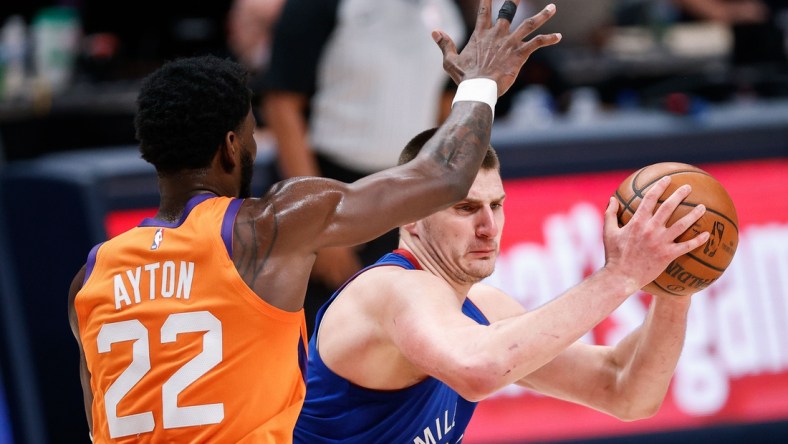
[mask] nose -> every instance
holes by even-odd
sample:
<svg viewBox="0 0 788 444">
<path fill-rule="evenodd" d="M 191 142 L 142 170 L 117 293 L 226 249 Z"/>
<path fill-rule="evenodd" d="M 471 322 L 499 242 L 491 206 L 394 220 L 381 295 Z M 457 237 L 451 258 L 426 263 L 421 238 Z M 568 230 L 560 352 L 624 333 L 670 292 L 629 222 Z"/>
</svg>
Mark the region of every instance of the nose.
<svg viewBox="0 0 788 444">
<path fill-rule="evenodd" d="M 496 220 L 496 216 L 492 208 L 485 206 L 477 213 L 476 230 L 476 235 L 481 238 L 493 238 L 498 235 L 499 230 L 498 221 Z"/>
</svg>

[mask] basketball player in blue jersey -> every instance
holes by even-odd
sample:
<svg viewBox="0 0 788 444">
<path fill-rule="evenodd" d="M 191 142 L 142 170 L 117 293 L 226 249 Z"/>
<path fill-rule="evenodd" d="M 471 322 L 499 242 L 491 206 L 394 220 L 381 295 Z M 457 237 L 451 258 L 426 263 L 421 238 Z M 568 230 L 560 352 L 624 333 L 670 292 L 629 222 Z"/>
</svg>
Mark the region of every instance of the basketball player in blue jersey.
<svg viewBox="0 0 788 444">
<path fill-rule="evenodd" d="M 477 402 L 512 383 L 596 409 L 628 421 L 653 415 L 661 405 L 682 348 L 690 297 L 655 297 L 643 325 L 612 348 L 576 342 L 632 294 L 657 277 L 673 259 L 707 242 L 708 232 L 679 243 L 673 241 L 706 212 L 700 205 L 670 227 L 666 227 L 667 219 L 691 190 L 681 186 L 655 211 L 656 199 L 665 191 L 670 179 L 663 179 L 650 190 L 630 222 L 620 229 L 616 221 L 616 199 L 611 199 L 605 212 L 604 237 L 606 264 L 580 284 L 540 308 L 527 313 L 514 298 L 479 282 L 493 272 L 504 222 L 504 193 L 497 156 L 490 146 L 467 197 L 451 207 L 400 228 L 399 248 L 345 283 L 318 312 L 316 328 L 309 345 L 307 397 L 296 426 L 294 442 L 305 443 L 459 443 Z M 400 164 L 409 162 L 435 131 L 430 129 L 414 138 L 401 155 Z"/>
<path fill-rule="evenodd" d="M 443 66 L 459 85 L 451 114 L 421 154 L 409 164 L 387 169 L 349 184 L 317 177 L 295 178 L 275 184 L 262 198 L 248 198 L 252 167 L 257 150 L 253 136 L 254 122 L 244 71 L 235 63 L 209 56 L 175 60 L 161 67 L 143 81 L 135 124 L 143 157 L 157 168 L 161 204 L 155 217 L 95 248 L 73 280 L 69 293 L 69 321 L 80 351 L 80 371 L 88 428 L 97 442 L 198 442 L 289 443 L 305 393 L 301 353 L 306 339 L 303 306 L 307 282 L 318 251 L 326 247 L 358 244 L 446 207 L 463 198 L 472 184 L 489 142 L 495 101 L 510 88 L 526 59 L 539 48 L 559 43 L 559 33 L 526 37 L 554 14 L 555 7 L 547 7 L 528 23 L 509 30 L 514 6 L 507 7 L 505 17 L 492 22 L 489 0 L 481 0 L 477 27 L 461 54 L 444 31 L 434 31 L 432 35 L 443 54 Z M 173 293 L 174 264 L 181 264 L 176 297 Z M 205 335 L 178 335 L 205 330 Z"/>
</svg>

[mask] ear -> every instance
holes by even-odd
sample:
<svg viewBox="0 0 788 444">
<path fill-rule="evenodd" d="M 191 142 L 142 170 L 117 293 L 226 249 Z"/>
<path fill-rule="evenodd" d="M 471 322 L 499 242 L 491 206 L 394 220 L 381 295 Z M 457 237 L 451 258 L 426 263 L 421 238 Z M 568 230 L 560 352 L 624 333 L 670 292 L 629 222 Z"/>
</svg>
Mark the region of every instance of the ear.
<svg viewBox="0 0 788 444">
<path fill-rule="evenodd" d="M 236 151 L 239 149 L 236 147 L 237 141 L 237 136 L 234 131 L 228 131 L 219 149 L 219 153 L 221 164 L 225 171 L 229 174 L 235 168 L 237 163 L 236 159 L 237 155 Z"/>
</svg>

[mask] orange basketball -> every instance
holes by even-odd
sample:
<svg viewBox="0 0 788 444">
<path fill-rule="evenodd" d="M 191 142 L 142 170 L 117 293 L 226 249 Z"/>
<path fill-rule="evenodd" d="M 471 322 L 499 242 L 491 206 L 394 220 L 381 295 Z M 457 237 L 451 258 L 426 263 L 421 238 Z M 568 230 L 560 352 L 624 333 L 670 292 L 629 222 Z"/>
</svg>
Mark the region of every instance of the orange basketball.
<svg viewBox="0 0 788 444">
<path fill-rule="evenodd" d="M 638 170 L 625 179 L 617 189 L 615 195 L 620 203 L 618 214 L 619 226 L 625 225 L 631 218 L 648 189 L 663 176 L 671 176 L 671 184 L 658 200 L 658 205 L 662 203 L 681 185 L 688 184 L 692 186 L 692 191 L 673 213 L 668 222 L 668 227 L 700 203 L 706 206 L 706 212 L 696 223 L 675 240 L 678 242 L 687 240 L 704 231 L 710 232 L 710 238 L 705 244 L 673 261 L 659 277 L 644 287 L 643 291 L 653 294 L 670 295 L 688 295 L 704 289 L 717 280 L 729 265 L 736 251 L 738 243 L 738 217 L 733 203 L 728 193 L 716 179 L 706 172 L 692 165 L 673 162 L 665 162 L 650 165 Z"/>
</svg>

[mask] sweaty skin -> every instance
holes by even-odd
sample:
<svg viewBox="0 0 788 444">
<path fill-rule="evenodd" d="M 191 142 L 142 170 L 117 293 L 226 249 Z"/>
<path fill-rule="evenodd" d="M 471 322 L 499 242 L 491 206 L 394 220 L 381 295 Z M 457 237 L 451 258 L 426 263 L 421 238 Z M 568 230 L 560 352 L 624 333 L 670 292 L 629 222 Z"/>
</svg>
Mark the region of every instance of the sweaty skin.
<svg viewBox="0 0 788 444">
<path fill-rule="evenodd" d="M 334 246 L 348 246 L 367 241 L 395 227 L 418 219 L 448 206 L 464 197 L 473 181 L 489 141 L 492 124 L 492 111 L 486 103 L 466 101 L 455 104 L 448 118 L 418 157 L 408 164 L 382 171 L 350 184 L 314 177 L 295 178 L 276 184 L 263 197 L 244 199 L 233 224 L 232 259 L 243 282 L 261 299 L 271 306 L 289 312 L 299 312 L 302 308 L 306 286 L 318 249 Z M 443 54 L 444 66 L 455 81 L 484 77 L 497 82 L 499 96 L 507 91 L 530 54 L 539 48 L 557 43 L 561 39 L 559 34 L 541 35 L 524 42 L 525 37 L 553 15 L 555 9 L 552 5 L 510 33 L 508 23 L 490 23 L 490 0 L 481 0 L 477 25 L 469 44 L 458 54 L 452 40 L 438 30 L 432 35 Z M 180 220 L 190 198 L 208 193 L 218 196 L 241 197 L 249 181 L 247 164 L 255 158 L 257 151 L 253 136 L 254 122 L 250 107 L 245 119 L 225 135 L 209 165 L 204 168 L 184 168 L 179 171 L 158 171 L 161 202 L 156 218 L 168 222 Z M 80 349 L 80 373 L 88 426 L 94 435 L 92 376 L 83 347 L 82 333 L 88 326 L 80 324 L 76 303 L 87 272 L 85 266 L 76 274 L 69 291 L 69 322 Z M 295 349 L 291 355 L 274 357 L 296 363 L 299 358 Z M 277 406 L 285 401 L 276 399 L 270 403 Z M 256 387 L 250 380 L 250 392 Z"/>
</svg>

